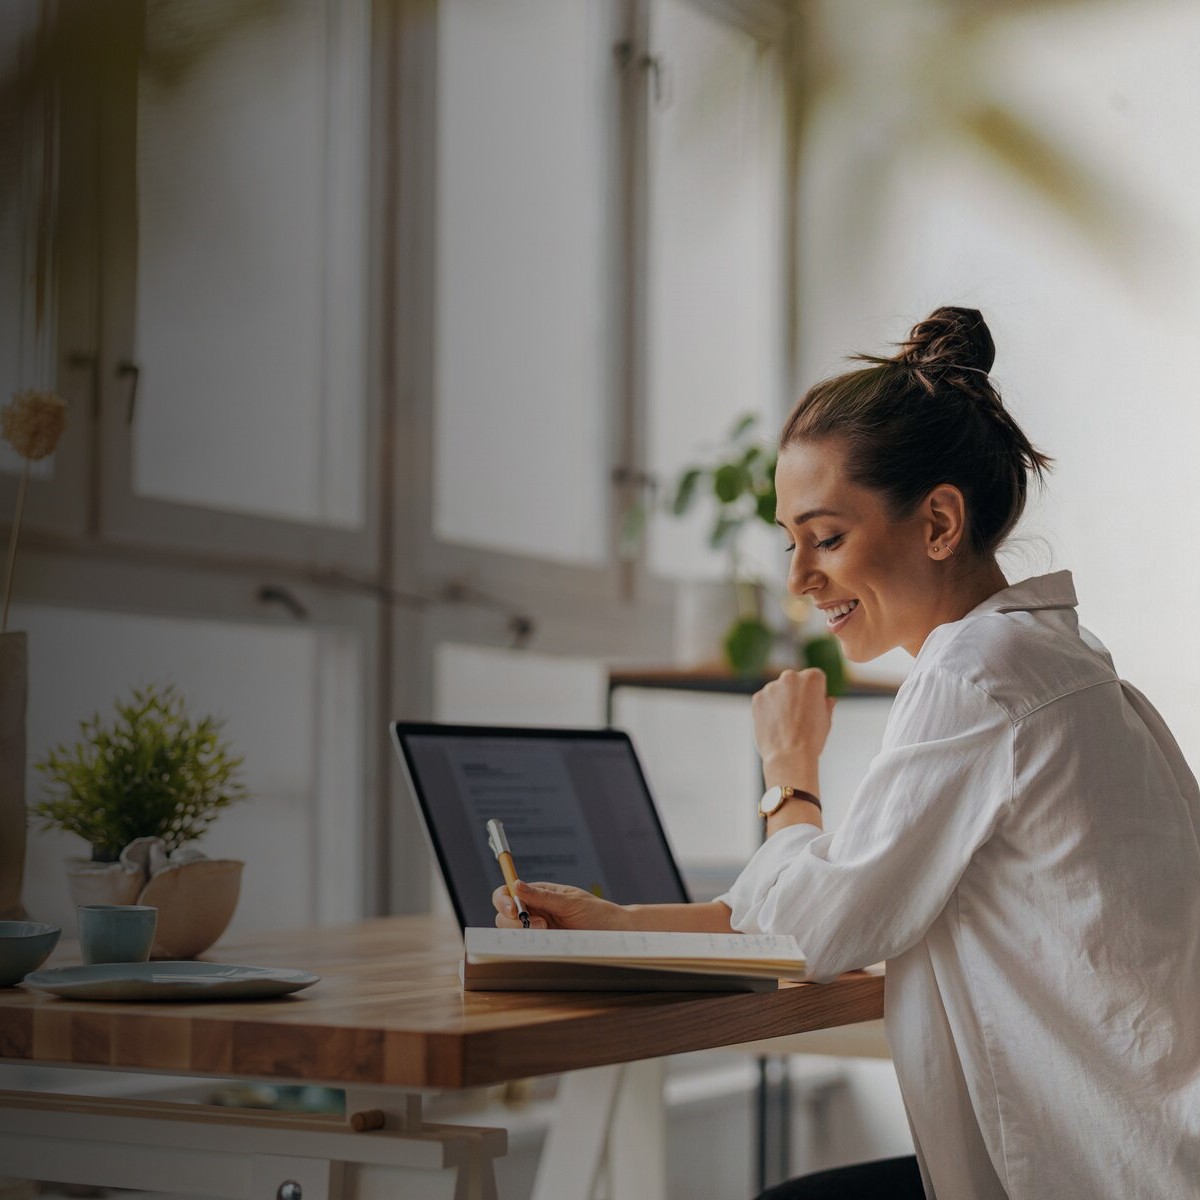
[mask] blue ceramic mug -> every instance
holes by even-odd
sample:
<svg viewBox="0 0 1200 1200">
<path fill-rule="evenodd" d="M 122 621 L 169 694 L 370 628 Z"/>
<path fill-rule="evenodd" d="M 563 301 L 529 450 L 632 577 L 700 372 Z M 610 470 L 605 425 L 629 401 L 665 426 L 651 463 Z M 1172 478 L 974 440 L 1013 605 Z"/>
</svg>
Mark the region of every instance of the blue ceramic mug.
<svg viewBox="0 0 1200 1200">
<path fill-rule="evenodd" d="M 137 905 L 87 905 L 77 907 L 78 926 L 82 959 L 85 964 L 140 962 L 147 961 L 154 941 L 158 912 L 157 907 Z"/>
</svg>

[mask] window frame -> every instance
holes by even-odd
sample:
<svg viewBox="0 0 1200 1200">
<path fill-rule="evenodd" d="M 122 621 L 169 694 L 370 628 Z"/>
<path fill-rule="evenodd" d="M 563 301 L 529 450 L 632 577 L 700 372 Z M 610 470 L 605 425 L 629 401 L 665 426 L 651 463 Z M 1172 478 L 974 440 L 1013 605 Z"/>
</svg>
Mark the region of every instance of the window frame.
<svg viewBox="0 0 1200 1200">
<path fill-rule="evenodd" d="M 611 436 L 602 451 L 613 476 L 608 561 L 599 567 L 575 566 L 440 542 L 433 534 L 433 321 L 436 123 L 436 11 L 424 0 L 373 4 L 370 15 L 368 238 L 373 248 L 368 276 L 366 526 L 353 534 L 275 519 L 250 517 L 131 496 L 127 380 L 117 373 L 132 344 L 136 271 L 136 89 L 143 0 L 110 0 L 104 5 L 63 8 L 80 45 L 79 68 L 64 88 L 60 131 L 64 165 L 59 259 L 59 384 L 72 406 L 72 424 L 60 453 L 62 468 L 37 513 L 23 542 L 17 597 L 22 603 L 79 603 L 121 611 L 273 622 L 296 619 L 282 606 L 263 605 L 260 589 L 273 582 L 301 600 L 312 621 L 356 629 L 363 640 L 363 913 L 423 911 L 429 906 L 429 866 L 419 822 L 407 797 L 386 727 L 391 718 L 431 716 L 436 648 L 444 642 L 499 647 L 521 642 L 542 653 L 659 664 L 669 658 L 675 586 L 619 555 L 620 515 L 645 499 L 644 414 L 646 179 L 649 0 L 621 0 L 613 67 L 624 74 L 619 113 L 621 147 L 612 188 L 618 232 L 611 271 L 615 377 Z M 760 10 L 783 12 L 774 0 L 688 0 L 741 22 Z M 105 55 L 82 53 L 89 38 L 103 40 Z M 0 504 L 13 481 L 0 476 Z M 775 33 L 792 26 L 780 16 Z"/>
<path fill-rule="evenodd" d="M 389 541 L 397 586 L 442 601 L 438 623 L 460 628 L 482 644 L 503 645 L 511 639 L 510 617 L 528 612 L 540 623 L 548 600 L 571 610 L 575 628 L 592 642 L 587 630 L 608 629 L 613 635 L 610 657 L 663 659 L 663 630 L 669 631 L 675 584 L 652 576 L 641 559 L 629 561 L 620 556 L 620 520 L 629 506 L 647 502 L 648 476 L 645 463 L 645 265 L 648 108 L 650 104 L 650 0 L 621 0 L 613 67 L 624 75 L 617 136 L 620 142 L 613 196 L 618 228 L 611 297 L 618 385 L 609 445 L 613 490 L 609 562 L 599 567 L 571 565 L 442 541 L 434 533 L 432 469 L 436 386 L 432 349 L 436 283 L 436 8 L 418 0 L 403 0 L 394 6 L 395 69 L 399 77 L 393 119 L 400 162 L 390 259 L 397 284 L 381 340 L 400 406 L 397 416 L 407 435 L 396 448 L 397 500 L 386 509 L 397 514 Z M 794 19 L 784 0 L 686 0 L 704 10 L 778 46 L 787 76 Z M 785 374 L 790 380 L 793 268 L 784 272 Z M 795 179 L 784 147 L 785 224 L 794 209 Z M 535 629 L 535 638 L 557 638 L 557 631 Z"/>
</svg>

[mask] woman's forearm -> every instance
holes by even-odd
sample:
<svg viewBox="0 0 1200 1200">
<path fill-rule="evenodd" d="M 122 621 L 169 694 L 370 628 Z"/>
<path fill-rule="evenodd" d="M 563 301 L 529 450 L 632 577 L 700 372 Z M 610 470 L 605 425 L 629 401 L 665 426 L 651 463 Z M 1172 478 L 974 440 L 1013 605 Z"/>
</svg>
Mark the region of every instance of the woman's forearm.
<svg viewBox="0 0 1200 1200">
<path fill-rule="evenodd" d="M 701 903 L 677 904 L 628 905 L 623 908 L 631 922 L 630 928 L 643 931 L 697 932 L 713 932 L 728 933 L 735 932 L 730 922 L 731 912 L 729 907 L 718 901 Z"/>
</svg>

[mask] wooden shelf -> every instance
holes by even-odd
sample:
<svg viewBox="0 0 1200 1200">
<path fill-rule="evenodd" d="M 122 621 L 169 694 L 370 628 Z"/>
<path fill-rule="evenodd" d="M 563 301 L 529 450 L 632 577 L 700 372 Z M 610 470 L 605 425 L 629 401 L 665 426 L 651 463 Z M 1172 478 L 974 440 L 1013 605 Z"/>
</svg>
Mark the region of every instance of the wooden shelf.
<svg viewBox="0 0 1200 1200">
<path fill-rule="evenodd" d="M 738 695 L 751 695 L 779 676 L 781 670 L 752 675 L 736 675 L 720 664 L 695 668 L 657 667 L 615 668 L 609 671 L 608 686 L 610 691 L 620 688 L 628 688 Z M 845 697 L 890 697 L 896 694 L 899 685 L 873 682 L 859 682 L 851 680 L 841 695 Z"/>
</svg>

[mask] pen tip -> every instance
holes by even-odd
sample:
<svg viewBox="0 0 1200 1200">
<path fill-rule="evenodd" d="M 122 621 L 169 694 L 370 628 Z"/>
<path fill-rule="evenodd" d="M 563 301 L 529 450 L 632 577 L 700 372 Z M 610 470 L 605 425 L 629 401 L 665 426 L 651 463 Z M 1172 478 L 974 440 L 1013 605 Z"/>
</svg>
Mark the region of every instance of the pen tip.
<svg viewBox="0 0 1200 1200">
<path fill-rule="evenodd" d="M 530 928 L 530 919 L 527 913 L 521 913 L 520 917 L 523 927 L 527 929 Z"/>
</svg>

